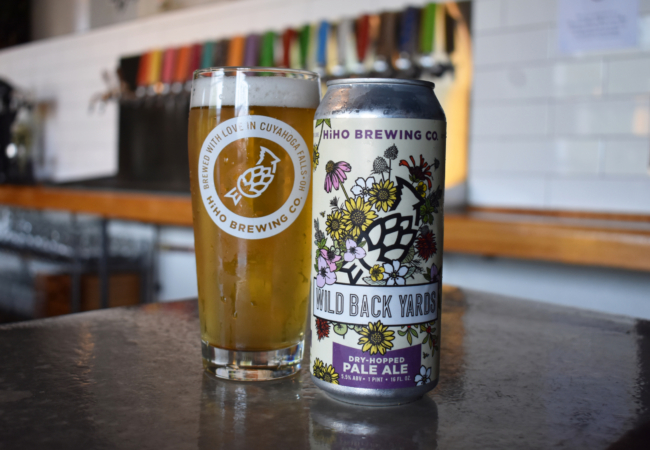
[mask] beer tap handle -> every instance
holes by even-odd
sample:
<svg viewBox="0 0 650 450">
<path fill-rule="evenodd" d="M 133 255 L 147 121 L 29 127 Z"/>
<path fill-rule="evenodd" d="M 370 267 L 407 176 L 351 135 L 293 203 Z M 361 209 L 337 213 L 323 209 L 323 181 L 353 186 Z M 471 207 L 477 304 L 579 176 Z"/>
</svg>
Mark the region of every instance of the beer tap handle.
<svg viewBox="0 0 650 450">
<path fill-rule="evenodd" d="M 243 62 L 244 66 L 251 67 L 259 65 L 260 49 L 260 43 L 261 37 L 257 34 L 250 34 L 246 39 L 245 49 L 244 54 L 244 60 Z"/>
<path fill-rule="evenodd" d="M 190 61 L 187 74 L 186 75 L 186 81 L 192 81 L 194 71 L 200 69 L 202 50 L 202 44 L 194 44 L 191 48 L 191 52 Z"/>
<path fill-rule="evenodd" d="M 244 51 L 246 40 L 243 36 L 235 36 L 230 40 L 230 44 L 228 49 L 227 60 L 227 66 L 235 67 L 239 67 L 243 65 L 244 59 Z"/>
<path fill-rule="evenodd" d="M 200 68 L 208 68 L 212 66 L 213 57 L 215 42 L 210 41 L 203 43 Z"/>
<path fill-rule="evenodd" d="M 379 33 L 377 43 L 375 60 L 373 66 L 374 72 L 376 76 L 385 77 L 390 77 L 394 74 L 393 61 L 396 51 L 395 47 L 396 31 L 396 13 L 387 12 L 380 14 L 380 20 Z"/>
<path fill-rule="evenodd" d="M 300 67 L 304 69 L 309 69 L 309 55 L 311 39 L 311 25 L 307 24 L 300 29 L 299 40 Z"/>
<path fill-rule="evenodd" d="M 227 63 L 227 53 L 229 45 L 229 39 L 223 39 L 216 42 L 214 48 L 213 59 L 212 66 L 225 66 Z"/>
<path fill-rule="evenodd" d="M 395 62 L 395 66 L 399 71 L 398 76 L 402 78 L 417 78 L 420 72 L 419 67 L 413 64 L 413 59 L 417 51 L 419 30 L 419 9 L 410 7 L 401 13 L 400 21 L 399 38 L 398 46 L 399 50 L 399 55 Z"/>
<path fill-rule="evenodd" d="M 282 63 L 282 67 L 291 67 L 291 51 L 292 43 L 294 39 L 294 30 L 290 29 L 286 29 L 282 35 L 282 57 L 281 59 Z"/>
<path fill-rule="evenodd" d="M 274 67 L 274 58 L 275 36 L 275 32 L 270 31 L 263 34 L 261 41 L 261 47 L 260 51 L 259 64 L 254 64 L 263 67 Z"/>
<path fill-rule="evenodd" d="M 339 57 L 339 63 L 344 74 L 355 73 L 359 65 L 356 47 L 356 36 L 354 32 L 354 21 L 351 19 L 344 19 L 339 23 L 338 30 L 338 40 L 337 44 Z"/>
<path fill-rule="evenodd" d="M 326 43 L 326 51 L 325 74 L 332 76 L 341 76 L 343 72 L 339 65 L 338 38 L 338 24 L 334 23 L 330 23 Z"/>
<path fill-rule="evenodd" d="M 435 32 L 435 18 L 437 5 L 434 3 L 429 3 L 422 9 L 420 25 L 420 54 L 423 56 L 428 56 L 430 57 L 433 51 Z"/>
<path fill-rule="evenodd" d="M 327 42 L 329 33 L 330 25 L 327 21 L 322 21 L 319 26 L 318 31 L 315 60 L 316 66 L 314 70 L 322 76 L 325 74 L 325 69 L 327 61 Z"/>
<path fill-rule="evenodd" d="M 357 59 L 358 63 L 354 71 L 359 74 L 364 73 L 364 63 L 368 51 L 369 43 L 369 34 L 370 32 L 369 15 L 364 15 L 356 20 L 356 41 Z"/>
<path fill-rule="evenodd" d="M 145 52 L 147 53 L 142 54 L 140 58 L 137 76 L 137 87 L 135 92 L 137 97 L 143 97 L 146 93 L 146 89 L 148 81 L 149 67 L 150 52 Z"/>
<path fill-rule="evenodd" d="M 289 48 L 289 67 L 293 69 L 299 69 L 304 68 L 303 61 L 301 46 L 301 37 L 297 31 L 292 30 L 292 35 Z"/>
<path fill-rule="evenodd" d="M 148 80 L 147 84 L 151 87 L 150 94 L 155 94 L 156 92 L 154 91 L 156 86 L 160 81 L 161 77 L 162 63 L 162 50 L 157 49 L 150 52 Z"/>
<path fill-rule="evenodd" d="M 163 64 L 162 75 L 161 80 L 163 84 L 163 92 L 164 94 L 168 93 L 173 80 L 175 62 L 177 51 L 177 49 L 173 48 L 169 48 L 164 51 L 163 58 Z"/>
</svg>

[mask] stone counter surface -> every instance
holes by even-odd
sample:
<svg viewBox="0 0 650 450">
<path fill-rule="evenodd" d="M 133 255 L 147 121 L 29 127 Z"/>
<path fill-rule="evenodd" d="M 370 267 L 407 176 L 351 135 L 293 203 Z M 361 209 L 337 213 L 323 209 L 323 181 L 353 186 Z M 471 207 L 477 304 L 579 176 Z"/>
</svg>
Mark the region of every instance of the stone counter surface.
<svg viewBox="0 0 650 450">
<path fill-rule="evenodd" d="M 423 399 L 405 406 L 374 408 L 347 405 L 330 399 L 312 385 L 306 366 L 298 376 L 275 382 L 247 383 L 216 380 L 204 374 L 201 366 L 197 301 L 191 301 L 120 308 L 0 326 L 0 449 L 58 448 L 73 449 L 304 449 L 541 449 L 545 448 L 588 449 L 650 448 L 650 322 L 482 294 L 448 289 L 443 300 L 440 384 Z"/>
</svg>

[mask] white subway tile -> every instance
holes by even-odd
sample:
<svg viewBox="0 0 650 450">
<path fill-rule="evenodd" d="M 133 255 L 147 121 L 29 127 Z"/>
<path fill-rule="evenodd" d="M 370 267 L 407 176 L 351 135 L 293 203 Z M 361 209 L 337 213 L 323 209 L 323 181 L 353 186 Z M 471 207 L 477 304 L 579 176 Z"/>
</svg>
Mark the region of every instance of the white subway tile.
<svg viewBox="0 0 650 450">
<path fill-rule="evenodd" d="M 607 61 L 607 73 L 606 92 L 614 94 L 629 93 L 650 93 L 650 55 L 644 57 L 640 57 L 625 59 L 614 59 Z"/>
<path fill-rule="evenodd" d="M 626 139 L 606 140 L 604 143 L 604 172 L 607 174 L 617 175 L 650 176 L 650 139 Z"/>
<path fill-rule="evenodd" d="M 487 35 L 478 35 L 474 37 L 474 62 L 476 66 L 493 65 L 521 62 L 546 60 L 548 56 L 548 30 L 544 29 L 537 29 L 535 30 L 521 30 L 504 32 L 503 34 Z"/>
<path fill-rule="evenodd" d="M 650 50 L 650 14 L 646 14 L 646 15 L 639 17 L 638 24 L 638 44 L 639 48 L 646 51 Z"/>
<path fill-rule="evenodd" d="M 555 143 L 553 157 L 553 172 L 561 174 L 591 174 L 596 175 L 599 169 L 600 155 L 600 149 L 599 140 L 595 139 L 560 139 Z"/>
<path fill-rule="evenodd" d="M 544 207 L 545 187 L 545 180 L 542 176 L 493 175 L 473 174 L 468 180 L 468 196 L 469 204 L 474 206 L 501 207 L 540 208 Z"/>
<path fill-rule="evenodd" d="M 650 14 L 650 0 L 638 0 L 639 4 L 639 12 L 642 14 Z"/>
<path fill-rule="evenodd" d="M 517 102 L 506 104 L 490 105 L 479 103 L 473 105 L 471 124 L 473 137 L 487 136 L 543 136 L 547 134 L 548 124 L 548 105 L 544 102 L 531 104 L 527 103 Z"/>
<path fill-rule="evenodd" d="M 560 135 L 627 135 L 646 136 L 650 135 L 650 99 L 642 97 L 630 97 L 623 99 L 609 99 L 590 101 L 569 101 L 558 102 L 554 108 L 554 130 Z"/>
<path fill-rule="evenodd" d="M 559 97 L 578 96 L 598 96 L 602 94 L 602 64 L 599 59 L 594 61 L 582 61 L 570 62 L 564 61 L 556 63 L 553 72 L 553 88 L 555 96 Z"/>
<path fill-rule="evenodd" d="M 503 0 L 482 0 L 472 2 L 472 17 L 473 21 L 472 26 L 474 32 L 478 32 L 500 28 L 501 24 Z"/>
<path fill-rule="evenodd" d="M 524 140 L 520 139 L 510 140 L 500 140 L 495 141 L 477 138 L 472 143 L 469 155 L 469 171 L 473 174 L 506 173 L 526 173 L 541 174 L 550 173 L 553 169 L 553 142 L 549 140 Z"/>
<path fill-rule="evenodd" d="M 558 178 L 549 180 L 547 208 L 553 209 L 580 210 L 606 212 L 639 213 L 650 213 L 650 179 L 614 179 L 586 178 Z"/>
<path fill-rule="evenodd" d="M 556 11 L 557 7 L 556 0 L 507 0 L 505 6 L 505 24 L 508 26 L 517 26 L 534 25 L 552 23 L 556 22 Z"/>
<path fill-rule="evenodd" d="M 552 96 L 553 70 L 552 66 L 543 65 L 541 66 L 519 66 L 494 69 L 477 69 L 474 75 L 473 97 L 475 101 L 490 100 L 534 99 L 545 98 Z"/>
</svg>

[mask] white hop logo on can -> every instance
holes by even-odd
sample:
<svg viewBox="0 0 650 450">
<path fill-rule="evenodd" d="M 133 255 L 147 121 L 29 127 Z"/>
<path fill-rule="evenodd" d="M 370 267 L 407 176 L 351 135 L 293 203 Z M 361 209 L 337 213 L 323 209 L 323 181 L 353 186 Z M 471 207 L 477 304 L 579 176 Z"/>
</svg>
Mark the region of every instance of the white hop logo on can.
<svg viewBox="0 0 650 450">
<path fill-rule="evenodd" d="M 254 167 L 250 168 L 238 177 L 237 183 L 236 187 L 229 191 L 225 196 L 233 199 L 235 205 L 237 205 L 243 196 L 249 198 L 255 198 L 260 196 L 269 186 L 273 180 L 275 175 L 277 165 L 281 160 L 268 149 L 260 146 L 261 150 L 259 159 Z M 267 156 L 270 158 L 270 161 L 265 163 L 264 161 Z"/>
</svg>

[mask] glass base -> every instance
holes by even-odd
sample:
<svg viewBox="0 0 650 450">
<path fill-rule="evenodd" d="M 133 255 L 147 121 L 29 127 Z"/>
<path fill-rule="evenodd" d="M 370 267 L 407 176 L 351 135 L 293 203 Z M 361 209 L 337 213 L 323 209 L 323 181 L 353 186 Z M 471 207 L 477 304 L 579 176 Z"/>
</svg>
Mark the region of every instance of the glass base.
<svg viewBox="0 0 650 450">
<path fill-rule="evenodd" d="M 203 364 L 206 372 L 218 378 L 242 381 L 260 381 L 277 379 L 293 375 L 300 370 L 303 353 L 304 340 L 293 346 L 283 349 L 268 351 L 236 351 L 217 348 L 202 340 L 202 350 Z"/>
</svg>

